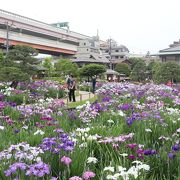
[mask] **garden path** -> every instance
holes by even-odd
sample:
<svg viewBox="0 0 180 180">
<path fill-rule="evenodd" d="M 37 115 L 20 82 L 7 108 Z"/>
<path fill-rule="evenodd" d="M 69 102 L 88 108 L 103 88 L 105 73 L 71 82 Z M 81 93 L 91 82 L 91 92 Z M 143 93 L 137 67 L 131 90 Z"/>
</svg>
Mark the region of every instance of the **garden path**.
<svg viewBox="0 0 180 180">
<path fill-rule="evenodd" d="M 81 102 L 79 101 L 87 100 L 94 97 L 95 95 L 93 93 L 85 91 L 78 91 L 77 93 L 78 95 L 76 97 L 76 102 Z M 69 103 L 68 98 L 67 98 L 63 99 L 63 100 L 65 104 Z"/>
</svg>

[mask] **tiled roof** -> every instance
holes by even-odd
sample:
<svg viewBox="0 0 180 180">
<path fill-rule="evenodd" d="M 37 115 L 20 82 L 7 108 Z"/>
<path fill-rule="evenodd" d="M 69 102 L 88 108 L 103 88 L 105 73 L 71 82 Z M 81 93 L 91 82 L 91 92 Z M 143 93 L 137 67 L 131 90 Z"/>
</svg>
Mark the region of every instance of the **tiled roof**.
<svg viewBox="0 0 180 180">
<path fill-rule="evenodd" d="M 106 72 L 106 74 L 114 74 L 118 75 L 119 73 L 111 69 L 107 69 Z"/>
<path fill-rule="evenodd" d="M 169 52 L 180 51 L 180 45 L 177 46 L 165 49 L 159 51 L 160 53 L 163 52 Z"/>
<path fill-rule="evenodd" d="M 76 63 L 80 62 L 84 62 L 97 63 L 109 63 L 109 61 L 105 56 L 97 54 L 95 54 L 91 53 L 93 54 L 89 54 L 89 56 L 82 56 L 84 55 L 79 56 L 75 59 L 72 59 L 73 62 L 78 62 Z"/>
</svg>

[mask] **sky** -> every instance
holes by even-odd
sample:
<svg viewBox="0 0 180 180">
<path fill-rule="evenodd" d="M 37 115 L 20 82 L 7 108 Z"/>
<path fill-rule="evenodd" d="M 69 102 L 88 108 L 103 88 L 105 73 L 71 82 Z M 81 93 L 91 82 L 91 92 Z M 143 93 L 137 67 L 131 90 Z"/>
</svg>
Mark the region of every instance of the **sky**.
<svg viewBox="0 0 180 180">
<path fill-rule="evenodd" d="M 90 36 L 95 36 L 98 30 L 101 41 L 110 38 L 116 40 L 120 44 L 127 46 L 131 53 L 146 53 L 148 50 L 151 53 L 155 53 L 162 49 L 168 48 L 169 44 L 180 39 L 180 0 L 50 0 L 52 1 L 44 0 L 0 0 L 0 9 L 1 9 L 15 13 L 34 19 L 48 23 L 65 22 L 69 22 L 70 30 Z"/>
</svg>

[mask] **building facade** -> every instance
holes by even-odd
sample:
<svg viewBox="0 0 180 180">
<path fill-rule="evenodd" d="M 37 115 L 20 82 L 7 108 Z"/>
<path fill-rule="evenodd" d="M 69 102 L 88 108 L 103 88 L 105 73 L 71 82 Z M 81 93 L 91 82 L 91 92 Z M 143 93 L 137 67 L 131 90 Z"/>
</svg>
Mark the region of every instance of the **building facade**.
<svg viewBox="0 0 180 180">
<path fill-rule="evenodd" d="M 106 43 L 101 44 L 100 48 L 101 50 L 103 55 L 110 60 L 111 67 L 109 68 L 114 69 L 117 63 L 128 63 L 129 53 L 129 51 L 127 47 L 123 45 L 118 45 L 117 42 L 111 39 L 110 39 L 105 42 Z"/>
<path fill-rule="evenodd" d="M 168 46 L 170 47 L 159 51 L 159 54 L 158 54 L 160 58 L 161 61 L 164 62 L 175 62 L 180 65 L 180 40 L 178 41 L 176 41 L 172 44 Z"/>
<path fill-rule="evenodd" d="M 75 62 L 81 67 L 87 64 L 93 63 L 109 65 L 108 64 L 111 62 L 101 53 L 100 48 L 99 38 L 100 37 L 96 36 L 91 39 L 88 39 L 80 40 L 76 55 L 72 59 L 73 62 Z"/>
</svg>

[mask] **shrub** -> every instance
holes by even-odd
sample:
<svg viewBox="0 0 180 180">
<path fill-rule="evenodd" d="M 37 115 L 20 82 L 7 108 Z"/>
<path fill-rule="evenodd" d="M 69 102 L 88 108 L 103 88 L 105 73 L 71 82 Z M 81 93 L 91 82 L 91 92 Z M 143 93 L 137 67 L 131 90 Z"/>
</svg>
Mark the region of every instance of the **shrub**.
<svg viewBox="0 0 180 180">
<path fill-rule="evenodd" d="M 13 102 L 17 104 L 17 105 L 21 105 L 23 103 L 29 103 L 29 98 L 28 94 L 23 94 L 25 93 L 21 94 L 13 94 L 10 96 L 8 96 L 4 99 L 8 102 Z"/>
<path fill-rule="evenodd" d="M 61 77 L 47 77 L 43 79 L 46 80 L 50 80 L 58 82 L 59 84 L 63 84 L 66 83 L 65 79 Z"/>
<path fill-rule="evenodd" d="M 64 90 L 62 89 L 57 90 L 57 89 L 52 88 L 48 88 L 47 91 L 47 93 L 46 91 L 44 95 L 46 99 L 47 98 L 58 98 L 56 97 L 60 98 L 63 98 L 65 94 Z"/>
</svg>

